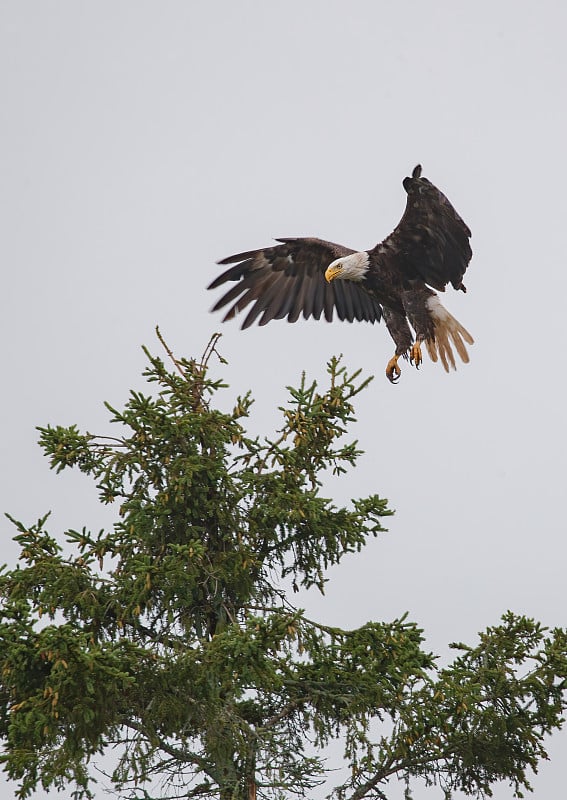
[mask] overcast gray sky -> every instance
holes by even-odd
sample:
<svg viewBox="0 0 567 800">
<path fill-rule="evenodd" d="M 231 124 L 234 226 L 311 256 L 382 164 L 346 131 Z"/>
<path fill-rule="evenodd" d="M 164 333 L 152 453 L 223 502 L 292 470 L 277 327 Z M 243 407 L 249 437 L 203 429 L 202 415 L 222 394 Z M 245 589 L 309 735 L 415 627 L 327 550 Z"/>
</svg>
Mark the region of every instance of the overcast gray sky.
<svg viewBox="0 0 567 800">
<path fill-rule="evenodd" d="M 283 2 L 0 1 L 0 155 L 2 391 L 0 508 L 29 523 L 52 509 L 51 532 L 108 524 L 90 482 L 81 475 L 51 473 L 37 446 L 35 425 L 75 423 L 95 433 L 108 431 L 103 400 L 119 405 L 132 386 L 141 387 L 142 342 L 159 351 L 153 330 L 157 322 L 177 355 L 200 355 L 212 332 L 222 330 L 221 351 L 230 363 L 223 375 L 232 384 L 225 401 L 250 388 L 257 399 L 253 429 L 272 432 L 287 384 L 296 383 L 301 371 L 321 379 L 329 356 L 343 352 L 346 364 L 377 376 L 358 404 L 356 435 L 366 453 L 355 473 L 332 489 L 339 500 L 378 491 L 396 510 L 389 533 L 332 572 L 326 597 L 301 597 L 312 615 L 351 628 L 369 619 L 388 620 L 406 611 L 425 628 L 429 646 L 446 656 L 450 640 L 475 641 L 476 631 L 496 623 L 507 609 L 533 616 L 550 626 L 565 625 L 565 296 L 566 155 L 567 7 L 561 0 L 491 2 L 287 0 Z M 470 364 L 449 375 L 428 360 L 418 372 L 406 365 L 399 385 L 390 386 L 383 373 L 393 345 L 384 326 L 279 322 L 244 332 L 208 313 L 214 297 L 204 289 L 218 270 L 214 261 L 233 252 L 268 244 L 274 236 L 315 235 L 365 250 L 391 232 L 406 204 L 401 181 L 419 161 L 473 229 L 473 259 L 465 280 L 468 294 L 448 292 L 443 302 L 475 337 Z M 537 799 L 563 792 L 567 736 L 561 733 L 550 741 L 551 760 L 534 780 Z M 16 562 L 11 527 L 3 522 L 2 561 Z M 512 790 L 501 786 L 494 797 L 509 798 Z M 440 796 L 423 788 L 415 798 Z"/>
</svg>

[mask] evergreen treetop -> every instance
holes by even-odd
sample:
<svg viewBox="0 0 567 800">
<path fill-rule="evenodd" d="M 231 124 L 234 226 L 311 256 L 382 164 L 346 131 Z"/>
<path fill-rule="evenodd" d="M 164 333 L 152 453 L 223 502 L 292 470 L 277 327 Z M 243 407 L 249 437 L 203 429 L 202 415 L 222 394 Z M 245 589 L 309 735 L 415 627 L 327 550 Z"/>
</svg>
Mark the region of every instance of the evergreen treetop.
<svg viewBox="0 0 567 800">
<path fill-rule="evenodd" d="M 390 778 L 416 778 L 478 797 L 489 795 L 494 781 L 508 780 L 518 797 L 529 785 L 527 772 L 546 756 L 542 738 L 562 724 L 567 673 L 566 631 L 548 631 L 535 621 L 508 613 L 472 647 L 456 643 L 457 658 L 443 670 L 423 647 L 422 631 L 406 617 L 389 622 L 370 621 L 354 631 L 321 625 L 292 604 L 287 586 L 324 588 L 327 569 L 383 531 L 382 521 L 393 512 L 377 494 L 339 506 L 324 494 L 324 472 L 346 477 L 362 451 L 344 438 L 354 418 L 353 400 L 370 382 L 332 358 L 328 365 L 328 385 L 322 390 L 303 376 L 282 408 L 282 428 L 272 437 L 249 437 L 244 424 L 253 404 L 249 394 L 236 398 L 232 411 L 220 412 L 213 401 L 225 384 L 211 375 L 211 358 L 218 353 L 215 335 L 200 360 L 178 359 L 166 348 L 169 364 L 147 352 L 149 393 L 132 392 L 122 411 L 107 405 L 116 435 L 95 436 L 72 427 L 40 427 L 40 443 L 55 470 L 77 468 L 95 481 L 101 503 L 116 507 L 116 522 L 109 531 L 66 530 L 67 549 L 47 529 L 47 516 L 30 526 L 14 520 L 21 551 L 19 565 L 0 574 L 0 730 L 5 752 L 0 757 L 7 775 L 18 782 L 20 799 L 38 789 L 75 787 L 75 797 L 91 797 L 90 759 L 115 748 L 119 760 L 108 780 L 123 797 L 220 798 L 224 800 L 306 797 L 334 772 L 325 762 L 325 749 L 333 738 L 344 743 L 344 769 L 328 792 L 340 800 L 385 798 Z"/>
</svg>

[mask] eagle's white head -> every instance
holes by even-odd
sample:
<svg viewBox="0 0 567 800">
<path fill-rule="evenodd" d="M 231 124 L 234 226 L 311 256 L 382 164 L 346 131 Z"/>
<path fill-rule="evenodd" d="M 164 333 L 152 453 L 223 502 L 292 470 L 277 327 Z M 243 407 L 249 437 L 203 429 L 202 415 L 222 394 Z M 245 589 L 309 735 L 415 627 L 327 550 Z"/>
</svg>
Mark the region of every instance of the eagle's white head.
<svg viewBox="0 0 567 800">
<path fill-rule="evenodd" d="M 349 280 L 359 282 L 363 280 L 369 268 L 369 256 L 368 252 L 357 252 L 350 255 L 337 259 L 330 264 L 325 273 L 325 277 L 328 282 L 336 279 Z"/>
</svg>

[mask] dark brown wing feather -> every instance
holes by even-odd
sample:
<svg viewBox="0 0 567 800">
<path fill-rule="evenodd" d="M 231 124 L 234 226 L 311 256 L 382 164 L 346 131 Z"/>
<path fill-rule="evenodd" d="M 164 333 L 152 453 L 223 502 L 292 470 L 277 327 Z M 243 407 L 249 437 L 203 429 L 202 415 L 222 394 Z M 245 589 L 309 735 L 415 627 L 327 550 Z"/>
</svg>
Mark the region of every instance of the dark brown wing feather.
<svg viewBox="0 0 567 800">
<path fill-rule="evenodd" d="M 306 319 L 312 316 L 318 320 L 323 313 L 326 320 L 331 321 L 335 310 L 340 320 L 377 322 L 381 319 L 382 311 L 380 304 L 364 287 L 363 283 L 338 280 L 328 284 L 324 276 L 325 270 L 333 260 L 354 253 L 351 249 L 315 238 L 287 238 L 275 240 L 280 243 L 270 248 L 249 251 L 231 256 L 220 261 L 220 265 L 232 265 L 209 285 L 208 289 L 214 289 L 230 281 L 238 281 L 213 306 L 213 312 L 230 304 L 224 320 L 231 319 L 251 304 L 252 306 L 244 320 L 241 328 L 247 328 L 259 318 L 259 325 L 264 325 L 273 319 L 287 318 L 294 323 L 302 314 Z"/>
<path fill-rule="evenodd" d="M 406 209 L 400 222 L 391 235 L 371 252 L 379 259 L 386 255 L 397 267 L 404 278 L 411 280 L 420 278 L 433 288 L 443 292 L 449 282 L 456 289 L 466 291 L 462 280 L 472 255 L 469 239 L 471 232 L 444 194 L 427 179 L 421 176 L 421 168 L 418 164 L 411 176 L 404 179 L 403 184 L 408 195 Z"/>
</svg>

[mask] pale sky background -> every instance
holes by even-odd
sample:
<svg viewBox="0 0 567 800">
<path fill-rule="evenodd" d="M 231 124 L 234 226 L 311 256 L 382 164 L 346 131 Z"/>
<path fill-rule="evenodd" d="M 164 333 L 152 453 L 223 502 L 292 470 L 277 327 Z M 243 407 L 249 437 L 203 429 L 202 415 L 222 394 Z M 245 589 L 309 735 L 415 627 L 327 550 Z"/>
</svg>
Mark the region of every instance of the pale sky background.
<svg viewBox="0 0 567 800">
<path fill-rule="evenodd" d="M 566 153 L 567 5 L 561 0 L 491 2 L 287 0 L 283 2 L 4 1 L 0 1 L 0 150 L 2 405 L 0 508 L 30 524 L 51 508 L 51 532 L 86 526 L 96 531 L 113 519 L 98 506 L 94 485 L 78 472 L 55 476 L 37 445 L 36 424 L 73 424 L 96 433 L 109 432 L 103 399 L 120 406 L 131 387 L 143 387 L 141 343 L 160 353 L 153 329 L 157 323 L 177 355 L 199 356 L 213 331 L 222 330 L 220 349 L 231 365 L 220 374 L 231 384 L 223 403 L 250 388 L 256 398 L 251 430 L 272 433 L 286 385 L 297 384 L 301 371 L 323 380 L 328 357 L 343 352 L 346 365 L 377 377 L 357 403 L 359 422 L 354 431 L 365 453 L 356 472 L 331 488 L 338 500 L 378 492 L 397 510 L 388 533 L 332 571 L 326 597 L 301 596 L 311 616 L 348 627 L 405 613 L 425 628 L 428 646 L 446 658 L 450 640 L 476 641 L 476 632 L 496 623 L 507 609 L 535 617 L 548 626 L 565 625 L 565 296 Z M 405 207 L 402 179 L 420 161 L 426 175 L 446 193 L 473 231 L 473 260 L 465 279 L 467 295 L 448 291 L 442 301 L 475 337 L 470 364 L 449 375 L 427 360 L 419 373 L 405 364 L 400 383 L 392 387 L 383 374 L 393 346 L 384 326 L 276 322 L 244 332 L 208 313 L 215 296 L 204 288 L 219 270 L 214 261 L 240 250 L 267 245 L 274 236 L 314 235 L 366 250 L 393 230 Z M 535 798 L 559 797 L 564 790 L 567 733 L 550 740 L 551 760 L 534 779 Z M 3 522 L 0 560 L 16 564 L 12 528 Z M 416 789 L 416 800 L 441 797 L 439 789 Z M 513 796 L 510 787 L 496 788 L 496 800 Z"/>
</svg>

